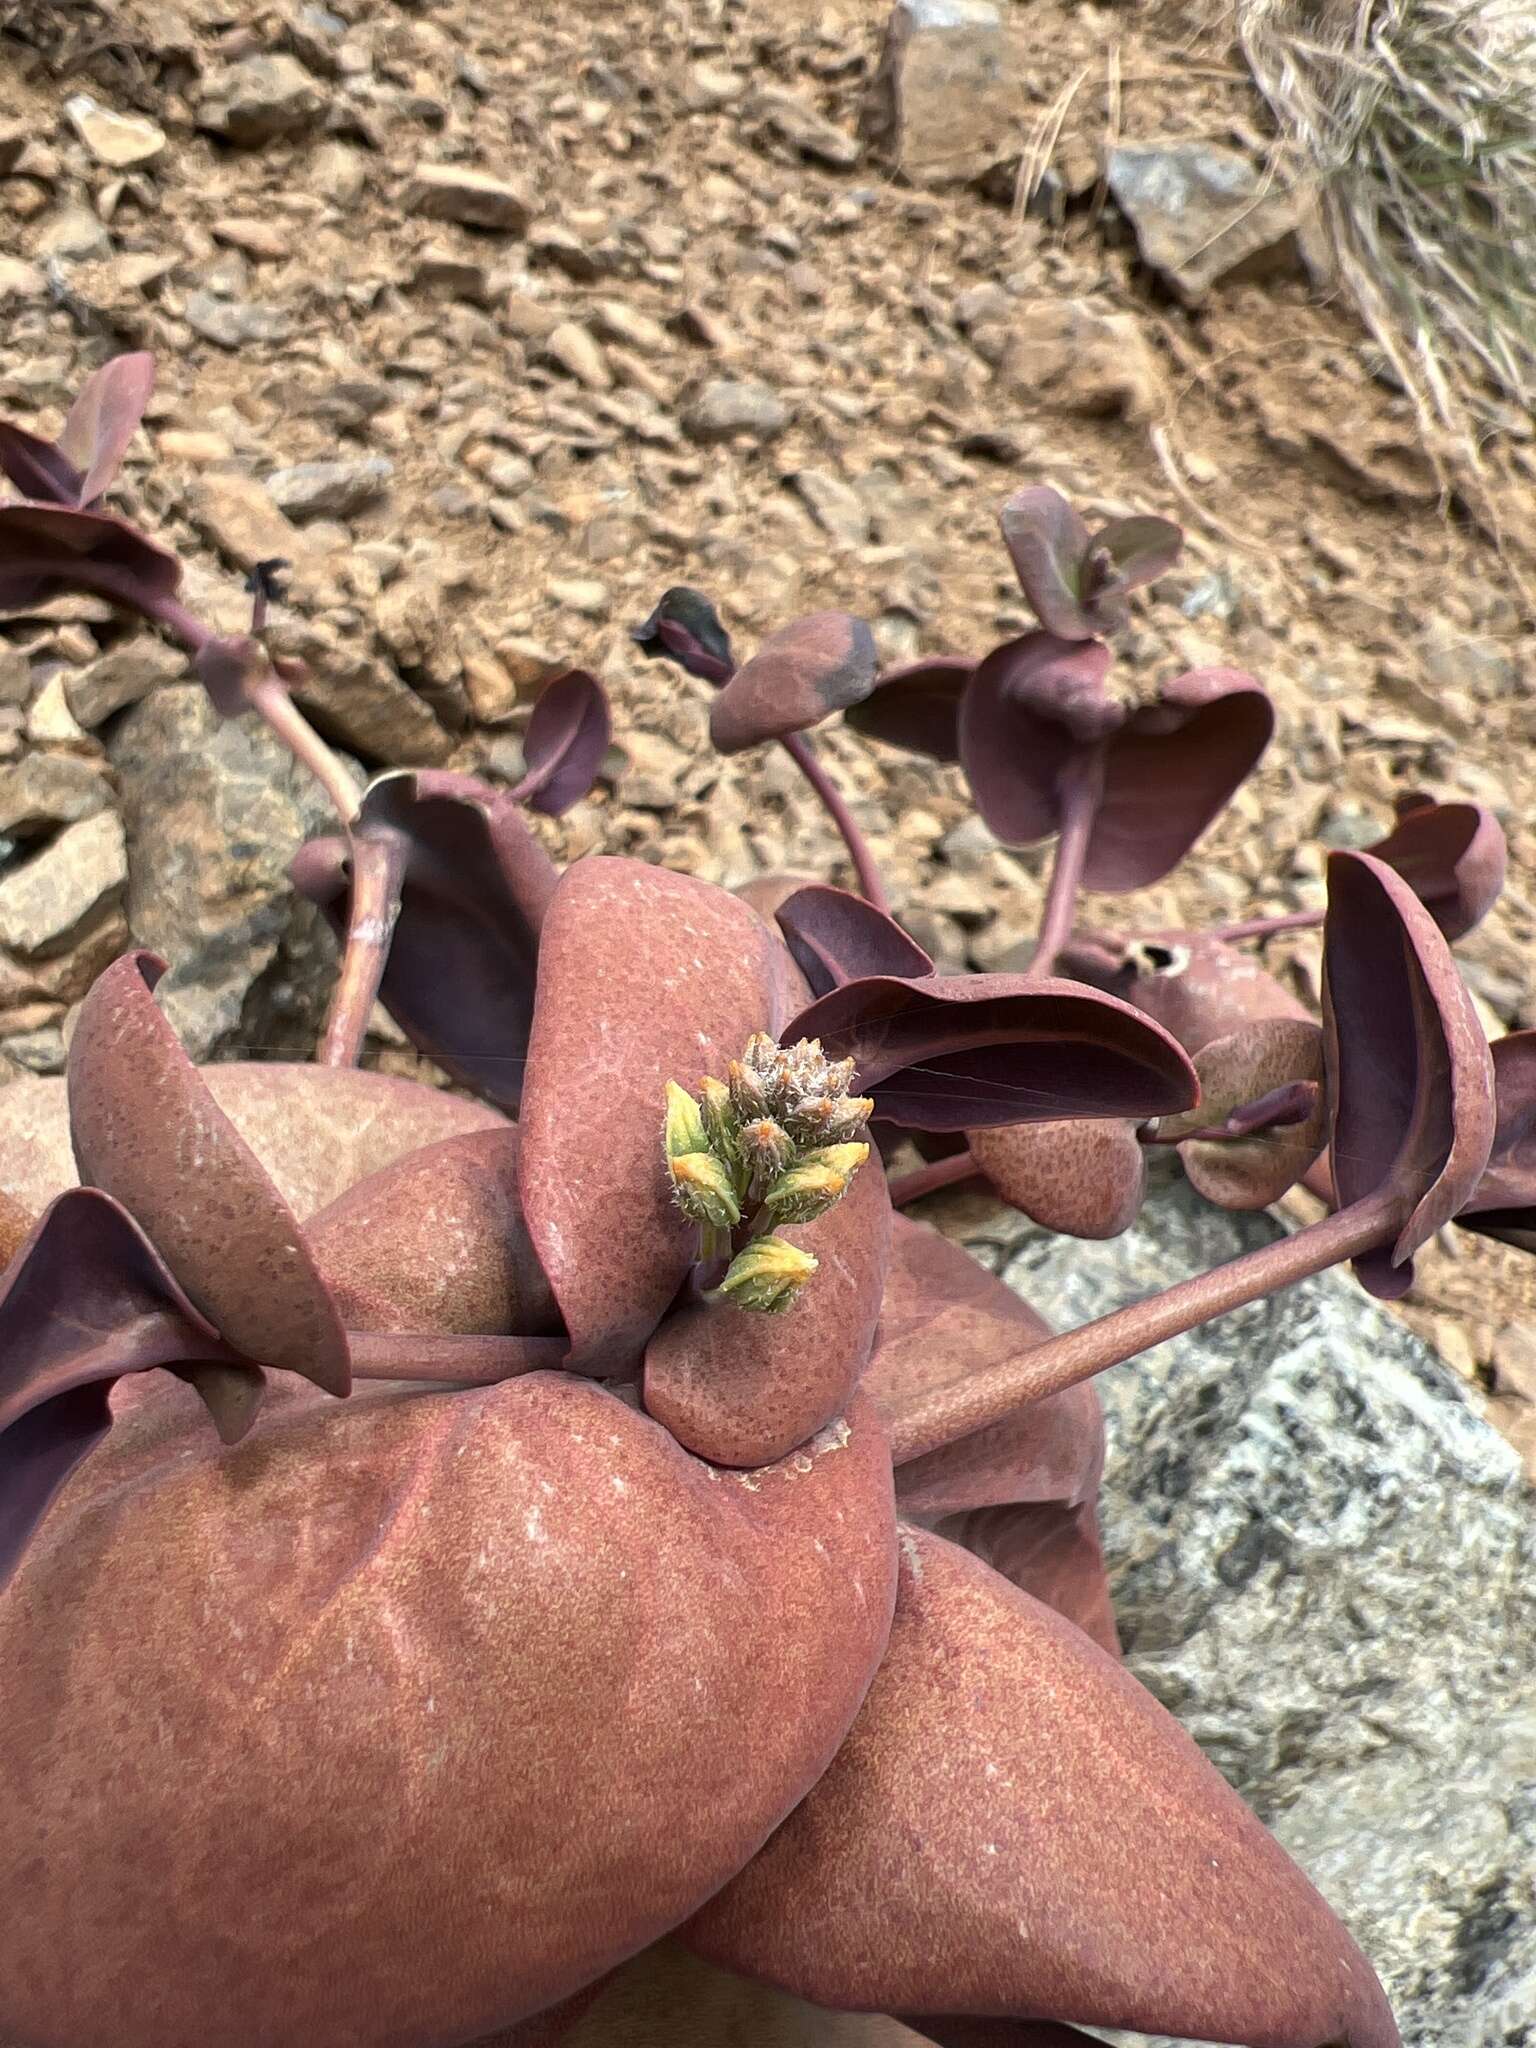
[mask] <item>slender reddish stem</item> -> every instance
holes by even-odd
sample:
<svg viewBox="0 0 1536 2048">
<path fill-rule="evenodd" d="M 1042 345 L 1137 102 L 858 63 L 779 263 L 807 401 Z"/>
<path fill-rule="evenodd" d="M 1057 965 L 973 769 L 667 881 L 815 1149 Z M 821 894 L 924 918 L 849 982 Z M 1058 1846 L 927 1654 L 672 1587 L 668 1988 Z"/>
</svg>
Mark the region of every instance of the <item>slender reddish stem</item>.
<svg viewBox="0 0 1536 2048">
<path fill-rule="evenodd" d="M 276 674 L 264 677 L 250 690 L 249 703 L 297 761 L 313 775 L 328 797 L 344 828 L 349 830 L 357 805 L 357 792 L 351 776 L 292 701 L 284 682 Z"/>
<path fill-rule="evenodd" d="M 341 965 L 317 1059 L 320 1064 L 337 1067 L 357 1065 L 400 910 L 405 854 L 404 839 L 392 831 L 351 838 L 351 885 L 348 929 Z"/>
<path fill-rule="evenodd" d="M 352 1372 L 355 1379 L 436 1382 L 453 1385 L 488 1385 L 529 1372 L 557 1368 L 567 1356 L 570 1349 L 566 1339 L 522 1336 L 387 1333 L 348 1331 Z"/>
<path fill-rule="evenodd" d="M 967 1147 L 960 1152 L 929 1163 L 888 1180 L 889 1197 L 893 1207 L 901 1207 L 935 1191 L 975 1178 L 983 1177 L 982 1170 Z"/>
<path fill-rule="evenodd" d="M 1204 935 L 1225 943 L 1254 939 L 1262 939 L 1288 932 L 1322 928 L 1325 914 L 1322 908 L 1267 918 L 1261 918 L 1210 928 Z"/>
<path fill-rule="evenodd" d="M 1401 1220 L 1401 1200 L 1377 1195 L 1238 1258 L 1064 1334 L 1044 1340 L 961 1382 L 923 1397 L 897 1418 L 892 1431 L 893 1459 L 899 1465 L 1004 1419 L 1017 1409 L 1075 1385 L 1162 1342 L 1371 1249 L 1393 1234 Z"/>
<path fill-rule="evenodd" d="M 846 802 L 802 734 L 782 735 L 781 743 L 817 795 L 843 839 L 853 865 L 862 894 L 881 912 L 890 915 L 889 900 L 874 856 Z"/>
<path fill-rule="evenodd" d="M 1105 765 L 1105 747 L 1101 743 L 1079 754 L 1063 773 L 1060 788 L 1062 823 L 1056 843 L 1039 934 L 1027 973 L 1030 978 L 1046 978 L 1052 973 L 1056 957 L 1071 936 L 1089 843 L 1102 795 Z"/>
</svg>

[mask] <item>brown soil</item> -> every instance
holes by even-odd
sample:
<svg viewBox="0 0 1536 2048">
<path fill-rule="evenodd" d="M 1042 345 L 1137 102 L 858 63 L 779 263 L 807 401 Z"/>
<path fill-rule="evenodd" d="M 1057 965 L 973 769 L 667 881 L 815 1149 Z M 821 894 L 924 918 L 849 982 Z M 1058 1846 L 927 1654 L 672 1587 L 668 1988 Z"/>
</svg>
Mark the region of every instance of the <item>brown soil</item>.
<svg viewBox="0 0 1536 2048">
<path fill-rule="evenodd" d="M 638 660 L 626 634 L 665 585 L 686 580 L 714 594 L 740 646 L 797 613 L 831 604 L 872 618 L 888 652 L 977 648 L 1025 621 L 993 523 L 997 502 L 1021 481 L 1052 481 L 1087 510 L 1162 509 L 1187 524 L 1187 557 L 1140 613 L 1123 659 L 1149 677 L 1205 661 L 1248 668 L 1274 692 L 1283 728 L 1262 769 L 1193 858 L 1135 908 L 1145 928 L 1291 910 L 1317 900 L 1321 840 L 1361 844 L 1386 826 L 1397 791 L 1466 794 L 1496 807 L 1511 839 L 1511 887 L 1461 953 L 1492 1030 L 1535 1023 L 1536 836 L 1527 820 L 1530 645 L 1512 572 L 1477 522 L 1441 504 L 1408 401 L 1375 375 L 1373 352 L 1351 314 L 1298 277 L 1220 288 L 1193 314 L 1162 293 L 1093 189 L 1059 227 L 974 190 L 914 193 L 867 160 L 837 171 L 797 154 L 756 111 L 760 86 L 789 90 L 852 136 L 885 11 L 883 0 L 600 0 L 536 8 L 469 0 L 320 7 L 0 0 L 0 120 L 20 118 L 43 150 L 31 173 L 0 180 L 0 246 L 30 259 L 69 206 L 107 215 L 111 249 L 48 275 L 46 292 L 8 307 L 0 402 L 23 418 L 47 412 L 114 346 L 152 346 L 162 362 L 152 436 L 128 467 L 129 498 L 240 604 L 237 581 L 191 523 L 188 491 L 200 474 L 384 454 L 395 472 L 377 506 L 319 534 L 294 577 L 291 614 L 368 645 L 382 573 L 430 571 L 442 588 L 438 647 L 404 672 L 448 725 L 456 763 L 497 767 L 504 756 L 471 705 L 528 693 L 551 662 L 580 661 L 608 680 L 626 764 L 552 835 L 567 854 L 601 843 L 735 883 L 763 867 L 837 865 L 834 843 L 786 762 L 770 752 L 719 762 L 705 745 L 705 688 Z M 1037 0 L 1026 134 L 1070 93 L 1058 158 L 1068 170 L 1113 136 L 1264 146 L 1265 113 L 1228 41 L 1181 7 L 1071 8 Z M 828 729 L 820 737 L 925 941 L 944 961 L 992 966 L 1030 934 L 1043 862 L 953 831 L 970 815 L 959 778 Z M 1461 1371 L 1486 1383 L 1500 1330 L 1536 1317 L 1536 1274 L 1515 1255 L 1462 1238 L 1458 1256 L 1429 1254 L 1409 1314 Z M 226 62 L 262 49 L 292 52 L 314 73 L 328 124 L 259 147 L 233 148 L 195 126 L 202 81 Z M 418 162 L 457 160 L 516 181 L 534 206 L 527 236 L 490 234 L 409 215 L 401 191 Z M 1069 299 L 1133 319 L 1141 350 L 1033 388 L 1008 350 Z M 701 448 L 679 426 L 690 396 L 710 376 L 766 383 L 792 412 L 777 438 Z M 78 90 L 160 122 L 170 144 L 148 172 L 122 177 L 91 162 L 61 112 Z M 201 337 L 184 316 L 197 291 L 286 315 L 286 335 L 229 350 Z M 579 322 L 603 350 L 588 388 L 548 356 L 555 323 Z M 841 537 L 812 516 L 807 470 L 847 486 Z M 1495 1406 L 1536 1462 L 1534 1411 L 1510 1394 Z M 479 268 L 455 286 L 421 272 L 429 247 Z M 1272 949 L 1310 990 L 1315 945 Z M 964 295 L 991 284 L 1010 296 L 989 322 Z M 357 383 L 385 387 L 371 413 L 346 399 Z M 626 333 L 608 304 L 649 319 Z M 1123 926 L 1124 902 L 1087 906 Z"/>
</svg>

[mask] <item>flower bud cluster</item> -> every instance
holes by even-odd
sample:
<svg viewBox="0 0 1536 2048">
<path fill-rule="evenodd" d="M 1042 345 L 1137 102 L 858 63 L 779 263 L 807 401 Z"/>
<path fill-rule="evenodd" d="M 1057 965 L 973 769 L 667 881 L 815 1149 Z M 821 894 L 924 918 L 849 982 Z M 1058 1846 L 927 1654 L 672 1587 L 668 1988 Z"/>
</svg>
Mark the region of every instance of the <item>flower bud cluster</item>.
<svg viewBox="0 0 1536 2048">
<path fill-rule="evenodd" d="M 734 1257 L 718 1291 L 737 1306 L 769 1312 L 789 1309 L 818 1264 L 812 1255 L 771 1235 L 774 1227 L 813 1222 L 837 1201 L 869 1154 L 869 1144 L 857 1137 L 874 1108 L 872 1099 L 852 1095 L 853 1061 L 828 1061 L 818 1041 L 803 1040 L 785 1049 L 761 1032 L 749 1040 L 742 1060 L 730 1062 L 727 1080 L 705 1079 L 696 1099 L 675 1082 L 668 1084 L 663 1140 L 667 1166 L 677 1206 L 702 1230 L 704 1256 L 723 1256 L 731 1249 L 730 1234 L 748 1217 L 752 1238 Z"/>
</svg>

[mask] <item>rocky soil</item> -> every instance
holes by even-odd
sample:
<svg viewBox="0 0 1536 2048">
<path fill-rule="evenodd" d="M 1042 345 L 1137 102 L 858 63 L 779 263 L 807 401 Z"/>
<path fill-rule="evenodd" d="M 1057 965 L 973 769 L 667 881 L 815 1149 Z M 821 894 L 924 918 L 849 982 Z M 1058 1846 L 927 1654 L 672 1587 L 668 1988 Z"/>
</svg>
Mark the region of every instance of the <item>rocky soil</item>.
<svg viewBox="0 0 1536 2048">
<path fill-rule="evenodd" d="M 161 380 L 121 498 L 186 557 L 193 603 L 227 625 L 243 616 L 242 571 L 273 555 L 293 563 L 275 640 L 311 664 L 305 707 L 363 769 L 431 763 L 515 776 L 518 726 L 545 676 L 574 661 L 602 673 L 615 699 L 618 744 L 599 790 L 550 833 L 562 856 L 603 845 L 734 883 L 783 864 L 841 869 L 820 812 L 776 751 L 717 761 L 704 742 L 705 687 L 638 660 L 626 631 L 674 581 L 709 589 L 742 648 L 799 611 L 832 604 L 869 616 L 889 657 L 977 647 L 1025 623 L 992 515 L 1020 481 L 1051 481 L 1089 511 L 1164 510 L 1187 524 L 1186 560 L 1144 604 L 1122 654 L 1147 676 L 1210 661 L 1249 668 L 1275 693 L 1283 728 L 1263 770 L 1190 863 L 1136 908 L 1143 927 L 1314 904 L 1324 849 L 1379 837 L 1395 792 L 1418 785 L 1494 805 L 1511 837 L 1512 886 L 1463 954 L 1491 1030 L 1536 1023 L 1528 744 L 1536 727 L 1520 582 L 1528 535 L 1475 492 L 1445 501 L 1411 414 L 1322 272 L 1299 207 L 1263 174 L 1264 114 L 1226 35 L 1190 7 L 1012 5 L 986 91 L 945 122 L 941 86 L 912 69 L 895 124 L 877 80 L 885 0 L 589 0 L 533 10 L 458 0 L 343 0 L 238 8 L 229 0 L 0 0 L 0 406 L 52 424 L 80 375 L 120 348 L 154 348 Z M 283 867 L 321 808 L 262 732 L 217 725 L 169 650 L 79 601 L 0 623 L 0 1053 L 9 1071 L 60 1067 L 73 1003 L 130 933 L 173 957 L 176 1021 L 199 1056 L 309 1052 L 323 1004 L 330 944 L 283 894 Z M 956 777 L 830 729 L 819 736 L 922 940 L 943 964 L 997 967 L 1031 935 L 1042 859 L 1000 849 L 970 814 Z M 1501 1248 L 1470 1243 L 1430 1260 L 1408 1313 L 1492 1405 L 1536 1465 L 1536 1282 Z M 1315 945 L 1274 950 L 1312 991 Z M 381 1037 L 371 1056 L 408 1069 L 411 1055 Z"/>
</svg>

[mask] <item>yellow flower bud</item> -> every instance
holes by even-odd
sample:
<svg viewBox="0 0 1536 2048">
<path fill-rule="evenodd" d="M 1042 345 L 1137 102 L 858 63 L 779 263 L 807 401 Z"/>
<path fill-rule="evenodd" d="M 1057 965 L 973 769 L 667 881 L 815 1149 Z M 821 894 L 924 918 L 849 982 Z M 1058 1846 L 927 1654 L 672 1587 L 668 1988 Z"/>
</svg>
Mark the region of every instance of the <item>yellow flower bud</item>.
<svg viewBox="0 0 1536 2048">
<path fill-rule="evenodd" d="M 670 1081 L 666 1084 L 666 1107 L 663 1136 L 666 1157 L 671 1160 L 683 1155 L 708 1150 L 709 1142 L 698 1104 L 678 1083 Z"/>
<path fill-rule="evenodd" d="M 682 1212 L 696 1223 L 716 1230 L 733 1228 L 740 1220 L 740 1208 L 728 1170 L 711 1151 L 699 1150 L 670 1158 L 669 1165 L 675 1195 Z"/>
<path fill-rule="evenodd" d="M 809 1223 L 825 1213 L 842 1195 L 847 1185 L 847 1176 L 828 1166 L 807 1163 L 795 1166 L 783 1174 L 764 1194 L 764 1205 L 772 1215 L 775 1223 L 792 1224 Z"/>
<path fill-rule="evenodd" d="M 809 1278 L 816 1272 L 818 1263 L 814 1256 L 771 1235 L 757 1238 L 734 1258 L 717 1292 L 738 1307 L 765 1313 L 780 1313 L 791 1307 Z"/>
</svg>

